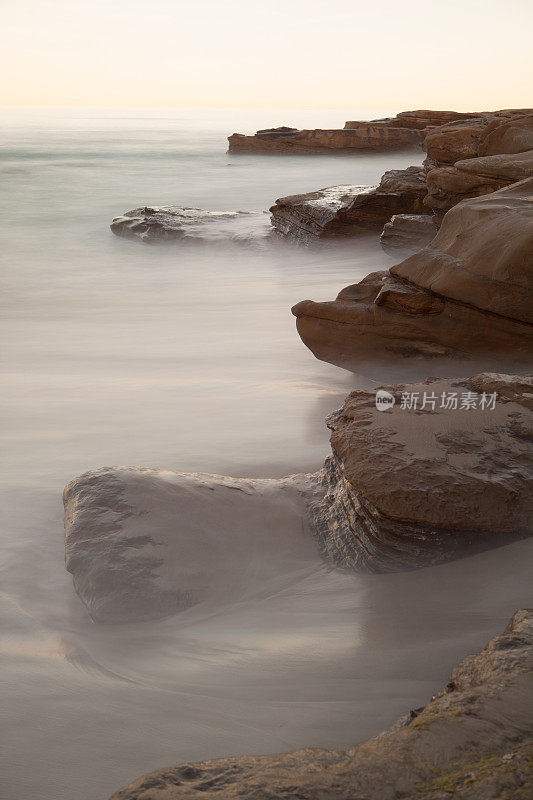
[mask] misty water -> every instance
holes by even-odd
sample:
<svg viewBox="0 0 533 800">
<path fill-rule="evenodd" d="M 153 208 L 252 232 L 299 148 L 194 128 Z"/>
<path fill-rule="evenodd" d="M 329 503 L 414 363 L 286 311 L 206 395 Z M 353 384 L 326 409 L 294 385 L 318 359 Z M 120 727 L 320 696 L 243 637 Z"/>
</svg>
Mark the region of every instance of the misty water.
<svg viewBox="0 0 533 800">
<path fill-rule="evenodd" d="M 422 154 L 291 156 L 227 155 L 226 135 L 283 123 L 309 127 L 340 127 L 347 118 L 382 116 L 385 111 L 307 112 L 56 109 L 5 111 L 1 125 L 2 257 L 2 645 L 3 701 L 1 798 L 12 800 L 103 800 L 122 784 L 151 769 L 175 763 L 227 755 L 274 752 L 306 745 L 348 747 L 374 734 L 439 690 L 455 662 L 499 631 L 516 608 L 527 604 L 527 541 L 441 567 L 394 575 L 350 575 L 320 565 L 278 591 L 258 591 L 246 603 L 224 602 L 208 615 L 186 613 L 155 622 L 108 626 L 92 623 L 64 568 L 61 492 L 76 474 L 110 463 L 249 476 L 277 476 L 319 468 L 329 449 L 324 419 L 353 387 L 378 385 L 380 373 L 354 375 L 316 360 L 298 339 L 290 306 L 301 299 L 331 299 L 344 286 L 391 262 L 374 238 L 304 249 L 269 237 L 267 209 L 277 197 L 341 183 L 374 184 L 386 169 L 420 163 Z M 113 236 L 108 227 L 112 217 L 143 204 L 173 204 L 222 211 L 247 210 L 237 231 L 214 230 L 208 240 L 155 247 Z"/>
</svg>

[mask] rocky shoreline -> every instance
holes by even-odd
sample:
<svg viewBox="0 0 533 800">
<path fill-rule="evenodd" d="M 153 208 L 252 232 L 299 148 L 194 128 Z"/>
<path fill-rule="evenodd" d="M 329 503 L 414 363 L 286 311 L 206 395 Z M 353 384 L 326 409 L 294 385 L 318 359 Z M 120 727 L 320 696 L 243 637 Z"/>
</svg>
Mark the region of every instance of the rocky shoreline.
<svg viewBox="0 0 533 800">
<path fill-rule="evenodd" d="M 191 800 L 217 798 L 248 800 L 357 800 L 391 800 L 395 798 L 439 800 L 452 796 L 464 800 L 486 800 L 490 797 L 502 800 L 527 800 L 531 795 L 532 780 L 531 759 L 533 744 L 529 725 L 533 710 L 531 686 L 531 666 L 533 650 L 533 610 L 520 610 L 515 613 L 502 634 L 494 638 L 479 652 L 464 659 L 453 671 L 446 687 L 423 707 L 406 714 L 391 729 L 364 743 L 346 751 L 309 748 L 279 755 L 226 758 L 192 764 L 182 764 L 145 775 L 114 793 L 109 800 Z"/>
<path fill-rule="evenodd" d="M 95 621 L 110 623 L 163 618 L 230 591 L 242 600 L 240 578 L 250 567 L 250 553 L 267 541 L 273 554 L 253 567 L 255 576 L 274 574 L 281 563 L 303 569 L 319 563 L 351 571 L 394 572 L 438 564 L 532 536 L 533 377 L 528 373 L 533 366 L 532 266 L 533 236 L 533 114 L 529 108 L 488 112 L 411 111 L 383 120 L 347 122 L 343 130 L 309 131 L 281 128 L 229 136 L 230 152 L 314 152 L 424 148 L 424 166 L 386 172 L 377 186 L 340 185 L 278 199 L 270 210 L 274 233 L 303 243 L 375 232 L 386 251 L 409 256 L 343 289 L 333 302 L 300 301 L 293 308 L 300 337 L 316 357 L 348 369 L 369 373 L 380 364 L 396 376 L 377 391 L 352 391 L 340 410 L 328 416 L 332 451 L 319 471 L 270 481 L 111 466 L 83 474 L 69 483 L 64 492 L 66 564 L 78 593 Z M 245 757 L 183 765 L 153 773 L 118 791 L 111 800 L 148 800 L 209 797 L 389 800 L 419 797 L 436 800 L 453 795 L 466 800 L 525 800 L 532 789 L 526 766 L 526 663 L 531 659 L 533 611 L 517 611 L 504 634 L 455 669 L 446 690 L 375 739 L 347 751 L 309 749 L 279 756 Z M 112 232 L 145 240 L 187 237 L 191 225 L 210 224 L 210 213 L 194 209 L 149 206 L 114 219 Z M 231 582 L 224 577 L 229 557 L 233 570 Z"/>
</svg>

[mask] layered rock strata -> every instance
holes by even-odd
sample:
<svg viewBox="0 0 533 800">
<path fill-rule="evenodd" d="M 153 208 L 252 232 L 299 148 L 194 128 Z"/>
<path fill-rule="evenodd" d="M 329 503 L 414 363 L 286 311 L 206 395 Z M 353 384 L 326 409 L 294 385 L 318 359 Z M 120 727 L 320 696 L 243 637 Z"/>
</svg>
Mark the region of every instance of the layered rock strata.
<svg viewBox="0 0 533 800">
<path fill-rule="evenodd" d="M 381 393 L 395 401 L 384 411 L 378 408 L 373 390 L 350 393 L 342 409 L 329 417 L 332 452 L 321 471 L 277 480 L 253 480 L 125 467 L 105 468 L 83 474 L 69 483 L 64 491 L 66 568 L 73 574 L 75 589 L 96 622 L 122 622 L 163 617 L 201 604 L 205 607 L 244 598 L 274 576 L 321 568 L 321 557 L 337 567 L 374 572 L 391 572 L 436 564 L 531 535 L 533 489 L 531 411 L 533 407 L 533 378 L 489 373 L 466 380 L 430 379 L 422 383 L 386 386 Z"/>
<path fill-rule="evenodd" d="M 355 370 L 367 359 L 392 363 L 402 355 L 401 369 L 406 369 L 408 360 L 416 362 L 423 358 L 458 361 L 474 360 L 485 369 L 516 367 L 529 368 L 533 363 L 533 328 L 531 324 L 533 225 L 533 179 L 528 179 L 489 195 L 464 201 L 446 213 L 439 232 L 430 245 L 387 271 L 372 273 L 360 282 L 341 291 L 335 301 L 317 303 L 309 300 L 298 303 L 293 309 L 301 338 L 318 358 Z"/>
<path fill-rule="evenodd" d="M 336 186 L 305 194 L 289 196 L 277 199 L 275 205 L 270 208 L 272 226 L 277 233 L 304 241 L 320 238 L 347 236 L 379 229 L 395 214 L 416 214 L 422 210 L 426 188 L 423 171 L 420 167 L 410 167 L 404 170 L 390 170 L 384 174 L 378 186 Z"/>
<path fill-rule="evenodd" d="M 260 131 L 251 136 L 235 133 L 228 137 L 230 153 L 242 152 L 321 153 L 332 151 L 347 152 L 368 151 L 379 152 L 392 150 L 419 149 L 423 140 L 423 133 L 415 129 L 390 127 L 379 123 L 363 123 L 355 129 L 305 130 L 298 130 L 282 128 Z"/>
<path fill-rule="evenodd" d="M 533 611 L 520 609 L 513 616 L 502 634 L 495 637 L 480 652 L 466 657 L 452 672 L 447 686 L 423 707 L 412 711 L 399 719 L 391 729 L 360 745 L 345 751 L 309 748 L 279 755 L 234 757 L 174 766 L 145 775 L 114 793 L 110 800 L 208 800 L 218 798 L 248 800 L 283 798 L 289 800 L 391 800 L 395 798 L 437 800 L 452 796 L 461 800 L 486 800 L 490 797 L 502 800 L 529 800 L 533 777 L 531 765 L 532 745 L 530 721 L 533 710 L 531 672 L 533 648 Z"/>
<path fill-rule="evenodd" d="M 431 215 L 398 214 L 393 216 L 390 221 L 383 228 L 380 238 L 381 245 L 385 251 L 394 254 L 401 253 L 405 254 L 416 252 L 430 243 L 437 233 L 438 229 Z"/>
</svg>

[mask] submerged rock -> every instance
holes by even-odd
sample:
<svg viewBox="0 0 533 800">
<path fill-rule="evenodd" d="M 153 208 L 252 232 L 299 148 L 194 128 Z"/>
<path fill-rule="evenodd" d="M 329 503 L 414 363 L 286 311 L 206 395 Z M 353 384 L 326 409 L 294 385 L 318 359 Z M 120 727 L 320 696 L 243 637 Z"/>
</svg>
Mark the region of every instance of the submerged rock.
<svg viewBox="0 0 533 800">
<path fill-rule="evenodd" d="M 431 215 L 398 214 L 393 216 L 389 222 L 385 224 L 380 239 L 381 245 L 385 251 L 396 254 L 400 251 L 404 253 L 409 252 L 413 253 L 429 244 L 439 231 Z"/>
<path fill-rule="evenodd" d="M 373 273 L 359 283 L 343 290 L 333 302 L 302 301 L 293 308 L 301 338 L 317 357 L 356 371 L 364 361 L 396 363 L 399 370 L 406 370 L 409 364 L 428 358 L 439 359 L 440 374 L 453 374 L 454 364 L 475 360 L 480 369 L 528 368 L 533 365 L 533 333 L 531 310 L 531 270 L 529 258 L 532 249 L 533 223 L 532 193 L 533 178 L 483 197 L 463 201 L 446 214 L 438 234 L 427 247 L 387 271 Z"/>
<path fill-rule="evenodd" d="M 490 797 L 502 800 L 529 800 L 532 776 L 530 758 L 532 744 L 530 720 L 533 709 L 531 685 L 531 663 L 533 651 L 533 611 L 521 610 L 515 613 L 502 634 L 491 640 L 483 650 L 467 657 L 453 670 L 446 688 L 430 700 L 427 705 L 401 717 L 391 729 L 364 743 L 344 751 L 312 747 L 284 754 L 224 758 L 162 769 L 141 777 L 114 793 L 109 800 L 220 800 L 257 800 L 261 798 L 283 798 L 287 800 L 354 800 L 387 800 L 394 797 L 442 800 L 451 795 L 459 800 L 485 800 Z"/>
<path fill-rule="evenodd" d="M 127 212 L 123 215 L 114 218 L 110 226 L 112 232 L 118 236 L 139 239 L 146 243 L 176 240 L 213 240 L 233 238 L 239 238 L 246 235 L 246 222 L 255 221 L 261 222 L 263 218 L 261 214 L 254 212 L 232 211 L 206 211 L 201 209 L 177 206 L 145 206 Z"/>
<path fill-rule="evenodd" d="M 270 210 L 272 224 L 276 232 L 294 238 L 307 241 L 317 238 L 349 236 L 382 228 L 394 213 L 416 213 L 422 209 L 422 201 L 427 191 L 423 171 L 420 167 L 410 167 L 404 170 L 390 170 L 383 175 L 379 186 L 336 186 L 309 193 L 279 198 Z"/>
</svg>

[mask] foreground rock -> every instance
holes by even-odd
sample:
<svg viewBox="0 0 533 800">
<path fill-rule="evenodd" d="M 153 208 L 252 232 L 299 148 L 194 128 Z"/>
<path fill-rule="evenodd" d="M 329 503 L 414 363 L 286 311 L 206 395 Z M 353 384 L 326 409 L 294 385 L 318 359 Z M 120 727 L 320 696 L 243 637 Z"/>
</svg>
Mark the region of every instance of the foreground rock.
<svg viewBox="0 0 533 800">
<path fill-rule="evenodd" d="M 373 572 L 389 572 L 434 565 L 531 535 L 533 484 L 531 414 L 533 407 L 533 379 L 496 374 L 481 374 L 465 381 L 432 379 L 422 383 L 384 387 L 397 402 L 385 412 L 377 409 L 375 391 L 360 391 L 350 394 L 341 410 L 330 417 L 332 454 L 319 472 L 276 480 L 253 480 L 125 467 L 105 468 L 81 475 L 68 484 L 64 491 L 66 567 L 74 576 L 74 587 L 96 622 L 122 622 L 162 617 L 201 604 L 207 608 L 245 599 L 281 573 L 289 576 L 323 567 L 321 558 L 338 567 Z"/>
<path fill-rule="evenodd" d="M 531 322 L 532 273 L 529 258 L 533 245 L 533 178 L 491 194 L 462 202 L 445 215 L 440 231 L 429 246 L 387 271 L 372 273 L 360 282 L 343 290 L 333 302 L 302 301 L 293 308 L 301 338 L 318 358 L 356 371 L 366 361 L 396 364 L 400 372 L 424 359 L 439 359 L 439 374 L 452 374 L 462 362 L 475 361 L 478 369 L 530 368 L 533 364 L 533 329 Z M 426 372 L 437 370 L 434 363 Z"/>
<path fill-rule="evenodd" d="M 532 740 L 530 726 L 533 703 L 531 672 L 533 648 L 533 611 L 521 610 L 514 614 L 502 635 L 497 636 L 479 653 L 466 657 L 452 673 L 447 687 L 424 707 L 404 716 L 388 731 L 356 747 L 344 751 L 309 748 L 279 755 L 234 757 L 175 766 L 148 774 L 117 791 L 109 800 L 195 800 L 215 798 L 247 800 L 303 800 L 394 800 L 399 797 L 407 799 L 442 800 L 453 795 L 460 800 L 528 800 L 531 795 L 532 770 L 531 765 Z"/>
<path fill-rule="evenodd" d="M 401 253 L 405 254 L 416 252 L 430 243 L 437 233 L 438 229 L 432 217 L 427 215 L 399 214 L 393 216 L 389 222 L 385 224 L 380 239 L 381 245 L 385 251 L 394 254 Z"/>
<path fill-rule="evenodd" d="M 176 206 L 146 206 L 129 211 L 113 219 L 110 226 L 112 232 L 118 236 L 138 239 L 147 243 L 180 240 L 185 241 L 212 240 L 247 237 L 249 226 L 262 221 L 262 215 L 255 212 L 231 211 L 227 212 L 217 211 L 206 211 L 201 209 Z"/>
<path fill-rule="evenodd" d="M 336 186 L 309 193 L 279 198 L 270 210 L 272 226 L 277 233 L 307 242 L 313 239 L 352 235 L 381 229 L 393 214 L 416 214 L 423 208 L 422 203 L 426 190 L 423 170 L 418 167 L 410 167 L 404 170 L 390 170 L 383 175 L 379 186 Z"/>
</svg>

